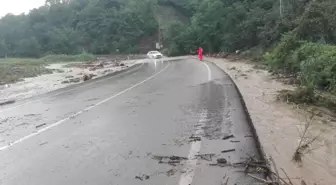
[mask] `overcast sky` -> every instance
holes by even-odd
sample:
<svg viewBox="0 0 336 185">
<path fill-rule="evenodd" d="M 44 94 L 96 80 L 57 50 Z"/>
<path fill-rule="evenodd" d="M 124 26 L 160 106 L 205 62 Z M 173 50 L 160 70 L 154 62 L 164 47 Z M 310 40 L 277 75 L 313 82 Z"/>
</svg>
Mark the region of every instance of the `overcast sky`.
<svg viewBox="0 0 336 185">
<path fill-rule="evenodd" d="M 30 9 L 36 8 L 43 5 L 45 1 L 46 0 L 0 0 L 0 18 L 8 13 L 11 13 L 17 15 L 23 13 L 23 12 L 28 13 Z"/>
</svg>

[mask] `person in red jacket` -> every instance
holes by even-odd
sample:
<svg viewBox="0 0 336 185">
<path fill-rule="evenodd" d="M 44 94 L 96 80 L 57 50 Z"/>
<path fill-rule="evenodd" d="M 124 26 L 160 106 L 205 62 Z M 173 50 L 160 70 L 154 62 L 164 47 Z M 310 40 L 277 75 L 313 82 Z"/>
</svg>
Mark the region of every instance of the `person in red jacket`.
<svg viewBox="0 0 336 185">
<path fill-rule="evenodd" d="M 203 51 L 202 47 L 199 47 L 197 51 L 199 60 L 202 61 L 203 57 Z"/>
</svg>

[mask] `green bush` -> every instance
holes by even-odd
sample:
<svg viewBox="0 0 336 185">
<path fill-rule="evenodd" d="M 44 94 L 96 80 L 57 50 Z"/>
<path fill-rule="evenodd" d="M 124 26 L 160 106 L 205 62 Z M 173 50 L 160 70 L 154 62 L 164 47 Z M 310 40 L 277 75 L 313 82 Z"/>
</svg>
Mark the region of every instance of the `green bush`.
<svg viewBox="0 0 336 185">
<path fill-rule="evenodd" d="M 286 36 L 272 52 L 265 54 L 265 59 L 270 68 L 276 71 L 281 71 L 287 73 L 291 73 L 299 76 L 302 84 L 308 87 L 310 87 L 331 92 L 336 92 L 336 46 L 324 44 L 310 43 L 312 42 L 295 41 L 291 36 Z"/>
<path fill-rule="evenodd" d="M 300 77 L 302 80 L 303 84 L 308 85 L 310 84 L 320 90 L 324 90 L 334 92 L 336 91 L 336 46 L 324 44 L 306 43 L 299 48 L 296 52 L 296 58 L 297 62 L 300 62 Z"/>
<path fill-rule="evenodd" d="M 283 72 L 288 74 L 291 73 L 296 73 L 298 72 L 300 67 L 300 63 L 296 63 L 295 61 L 291 60 L 291 57 L 297 48 L 302 44 L 301 42 L 297 41 L 295 34 L 291 33 L 285 35 L 284 36 L 281 41 L 270 53 L 266 53 L 264 56 L 266 63 L 272 70 L 277 71 Z"/>
</svg>

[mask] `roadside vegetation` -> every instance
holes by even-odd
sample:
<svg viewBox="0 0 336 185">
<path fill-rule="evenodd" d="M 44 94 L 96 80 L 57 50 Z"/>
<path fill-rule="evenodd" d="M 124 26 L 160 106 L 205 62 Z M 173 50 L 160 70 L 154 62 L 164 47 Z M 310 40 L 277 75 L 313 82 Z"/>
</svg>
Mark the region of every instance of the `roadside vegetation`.
<svg viewBox="0 0 336 185">
<path fill-rule="evenodd" d="M 18 58 L 6 58 L 0 59 L 0 85 L 2 85 L 10 83 L 14 83 L 23 79 L 24 78 L 33 77 L 44 74 L 52 73 L 52 70 L 45 67 L 51 63 L 64 62 L 74 62 L 79 61 L 77 62 L 91 61 L 95 60 L 95 56 L 87 53 L 83 53 L 78 55 L 49 55 L 38 59 Z"/>
</svg>

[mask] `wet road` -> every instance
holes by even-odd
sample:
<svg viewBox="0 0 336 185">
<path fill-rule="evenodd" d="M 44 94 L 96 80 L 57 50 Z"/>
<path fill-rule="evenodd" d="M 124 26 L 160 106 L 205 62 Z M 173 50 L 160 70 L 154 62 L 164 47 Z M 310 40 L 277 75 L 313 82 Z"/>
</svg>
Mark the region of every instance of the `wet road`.
<svg viewBox="0 0 336 185">
<path fill-rule="evenodd" d="M 138 65 L 123 73 L 87 83 L 63 89 L 35 98 L 0 108 L 0 184 L 11 185 L 26 185 L 80 185 L 84 184 L 105 185 L 138 185 L 142 184 L 163 185 L 212 185 L 231 184 L 244 185 L 257 183 L 240 171 L 245 170 L 245 165 L 233 167 L 229 164 L 246 161 L 251 156 L 256 159 L 260 158 L 252 133 L 237 92 L 229 78 L 223 71 L 213 64 L 189 58 L 177 61 L 154 61 Z"/>
</svg>

